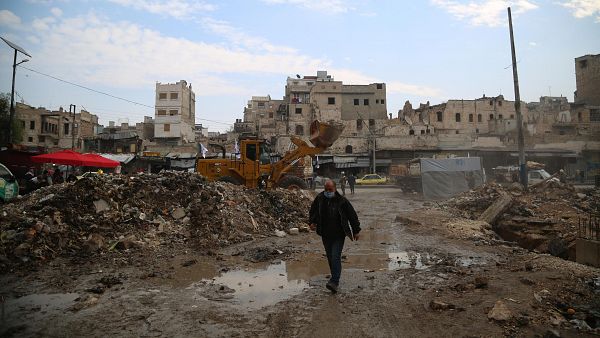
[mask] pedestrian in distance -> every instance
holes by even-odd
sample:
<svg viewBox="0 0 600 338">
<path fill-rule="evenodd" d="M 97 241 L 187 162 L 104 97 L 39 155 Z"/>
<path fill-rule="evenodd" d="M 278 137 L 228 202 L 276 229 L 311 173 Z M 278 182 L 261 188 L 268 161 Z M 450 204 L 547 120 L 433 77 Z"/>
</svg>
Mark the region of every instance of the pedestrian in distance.
<svg viewBox="0 0 600 338">
<path fill-rule="evenodd" d="M 341 256 L 346 236 L 352 240 L 358 240 L 361 229 L 358 217 L 351 203 L 343 196 L 337 192 L 335 183 L 331 180 L 327 180 L 324 185 L 324 191 L 319 193 L 312 203 L 309 214 L 309 222 L 311 230 L 316 230 L 317 234 L 321 236 L 330 269 L 331 277 L 325 287 L 335 294 L 338 290 L 342 269 L 341 260 Z"/>
<path fill-rule="evenodd" d="M 355 190 L 356 178 L 353 173 L 350 173 L 350 174 L 347 180 L 349 185 L 351 194 L 353 195 Z"/>
<path fill-rule="evenodd" d="M 342 175 L 340 179 L 340 187 L 342 191 L 342 195 L 345 196 L 345 190 L 347 182 L 347 177 L 346 177 L 344 172 L 341 172 Z"/>
</svg>

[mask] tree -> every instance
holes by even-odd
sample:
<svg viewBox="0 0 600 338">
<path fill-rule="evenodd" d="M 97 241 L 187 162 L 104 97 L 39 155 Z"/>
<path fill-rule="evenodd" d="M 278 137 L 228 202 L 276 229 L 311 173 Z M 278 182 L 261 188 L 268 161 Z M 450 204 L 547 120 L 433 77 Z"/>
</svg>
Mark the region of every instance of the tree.
<svg viewBox="0 0 600 338">
<path fill-rule="evenodd" d="M 0 135 L 3 137 L 0 137 L 0 146 L 5 146 L 9 143 L 8 138 L 9 131 L 8 127 L 10 118 L 10 105 L 11 95 L 8 93 L 0 93 Z M 13 144 L 17 144 L 22 142 L 23 136 L 23 128 L 19 120 L 14 117 L 13 115 L 13 119 L 11 128 L 12 130 Z"/>
</svg>

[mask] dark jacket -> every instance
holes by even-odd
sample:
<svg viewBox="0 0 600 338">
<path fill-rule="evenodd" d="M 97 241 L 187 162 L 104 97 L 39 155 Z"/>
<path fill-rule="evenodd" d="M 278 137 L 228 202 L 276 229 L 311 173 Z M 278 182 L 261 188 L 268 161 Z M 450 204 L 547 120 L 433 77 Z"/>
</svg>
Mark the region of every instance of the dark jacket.
<svg viewBox="0 0 600 338">
<path fill-rule="evenodd" d="M 361 231 L 359 219 L 351 203 L 343 196 L 336 191 L 334 200 L 339 203 L 338 208 L 340 214 L 341 224 L 345 234 L 352 240 L 354 240 L 354 235 L 358 234 Z M 316 230 L 318 235 L 322 236 L 323 223 L 323 219 L 321 212 L 324 203 L 327 198 L 322 191 L 317 196 L 312 203 L 309 214 L 309 223 L 316 224 Z"/>
</svg>

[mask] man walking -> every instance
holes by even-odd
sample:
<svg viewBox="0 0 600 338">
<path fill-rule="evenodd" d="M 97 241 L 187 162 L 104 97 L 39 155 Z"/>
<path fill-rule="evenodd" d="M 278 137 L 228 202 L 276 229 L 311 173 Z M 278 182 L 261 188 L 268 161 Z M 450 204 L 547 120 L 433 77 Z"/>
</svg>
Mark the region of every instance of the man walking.
<svg viewBox="0 0 600 338">
<path fill-rule="evenodd" d="M 356 182 L 356 178 L 353 173 L 350 173 L 350 174 L 347 180 L 349 185 L 351 194 L 353 195 L 354 193 L 354 189 Z"/>
<path fill-rule="evenodd" d="M 309 216 L 310 229 L 316 230 L 317 234 L 321 236 L 331 273 L 331 277 L 326 286 L 333 294 L 337 293 L 342 269 L 341 262 L 341 256 L 346 235 L 352 240 L 359 240 L 360 223 L 357 215 L 351 203 L 343 196 L 336 191 L 335 183 L 331 180 L 327 180 L 324 185 L 324 191 L 318 194 L 311 206 Z"/>
<path fill-rule="evenodd" d="M 341 172 L 341 176 L 342 175 L 340 179 L 340 187 L 342 191 L 342 195 L 345 196 L 345 190 L 347 182 L 347 177 L 346 177 L 344 172 Z"/>
</svg>

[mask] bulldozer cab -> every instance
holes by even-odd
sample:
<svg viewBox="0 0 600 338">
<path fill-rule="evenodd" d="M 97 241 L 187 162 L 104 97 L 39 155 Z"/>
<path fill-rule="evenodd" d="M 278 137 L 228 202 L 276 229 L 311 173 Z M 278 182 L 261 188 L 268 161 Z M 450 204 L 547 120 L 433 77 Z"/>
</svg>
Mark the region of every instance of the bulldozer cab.
<svg viewBox="0 0 600 338">
<path fill-rule="evenodd" d="M 245 159 L 249 161 L 258 161 L 260 165 L 265 165 L 271 163 L 271 150 L 269 146 L 265 141 L 261 140 L 246 140 L 242 141 L 242 145 L 241 156 Z"/>
</svg>

